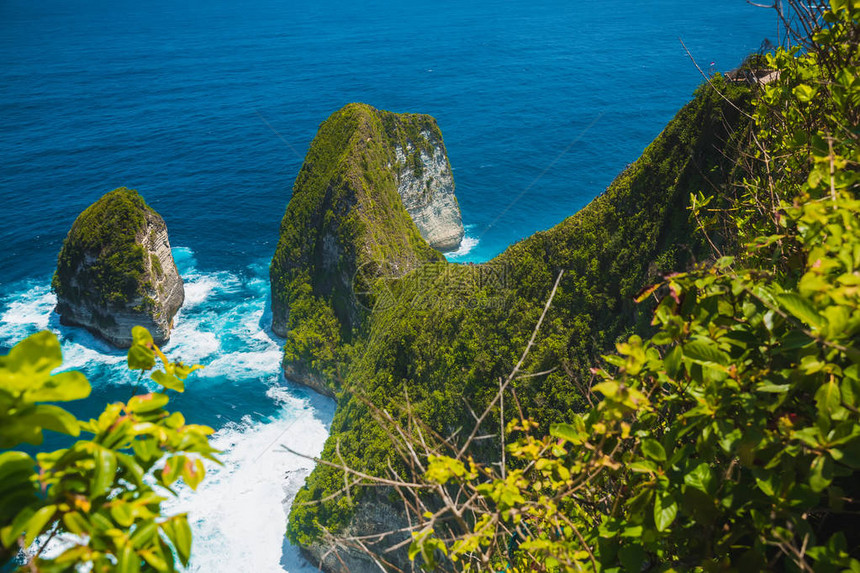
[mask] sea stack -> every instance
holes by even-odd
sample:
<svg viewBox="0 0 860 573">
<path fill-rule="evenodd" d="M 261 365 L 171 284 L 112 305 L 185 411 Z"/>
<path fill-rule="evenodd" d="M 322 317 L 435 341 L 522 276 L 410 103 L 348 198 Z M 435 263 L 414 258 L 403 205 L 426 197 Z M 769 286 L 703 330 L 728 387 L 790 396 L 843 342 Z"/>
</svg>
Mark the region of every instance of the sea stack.
<svg viewBox="0 0 860 573">
<path fill-rule="evenodd" d="M 369 105 L 352 103 L 332 114 L 320 127 L 298 175 L 281 225 L 279 242 L 270 267 L 274 333 L 286 337 L 284 369 L 288 378 L 333 396 L 337 389 L 333 349 L 350 338 L 376 307 L 373 294 L 379 282 L 404 275 L 428 263 L 444 262 L 442 252 L 457 249 L 464 233 L 451 170 L 440 129 L 433 117 L 421 114 L 399 114 L 375 109 Z"/>
<path fill-rule="evenodd" d="M 52 284 L 58 300 L 56 308 L 62 324 L 82 326 L 117 347 L 129 347 L 132 341 L 131 330 L 134 325 L 144 326 L 151 332 L 156 343 L 161 344 L 168 340 L 174 316 L 184 301 L 184 286 L 171 253 L 166 224 L 160 215 L 150 208 L 135 190 L 119 188 L 106 194 L 80 214 L 73 224 L 62 246 Z"/>
</svg>

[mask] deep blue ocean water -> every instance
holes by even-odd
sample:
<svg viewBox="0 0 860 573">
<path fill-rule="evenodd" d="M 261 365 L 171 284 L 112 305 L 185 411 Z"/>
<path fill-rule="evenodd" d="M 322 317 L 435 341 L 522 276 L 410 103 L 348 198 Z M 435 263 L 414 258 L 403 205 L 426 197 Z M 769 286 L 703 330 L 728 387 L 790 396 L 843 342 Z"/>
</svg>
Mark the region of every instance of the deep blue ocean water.
<svg viewBox="0 0 860 573">
<path fill-rule="evenodd" d="M 136 188 L 165 219 L 189 296 L 167 350 L 172 356 L 209 365 L 175 404 L 193 421 L 213 425 L 227 465 L 212 470 L 199 494 L 185 495 L 172 509 L 190 512 L 195 530 L 193 571 L 297 571 L 303 569 L 294 549 L 282 544 L 287 505 L 310 466 L 278 450 L 280 443 L 313 454 L 322 448 L 334 404 L 284 380 L 278 369 L 280 341 L 267 328 L 268 264 L 293 181 L 318 124 L 342 105 L 357 100 L 392 111 L 428 113 L 436 117 L 446 139 L 468 236 L 456 260 L 485 261 L 515 241 L 561 221 L 594 198 L 657 134 L 703 79 L 679 43 L 680 37 L 703 68 L 730 69 L 776 30 L 774 15 L 740 0 L 697 2 L 674 0 L 595 2 L 382 2 L 238 0 L 1 1 L 0 10 L 0 351 L 37 329 L 50 328 L 62 336 L 66 361 L 88 374 L 96 390 L 88 403 L 76 407 L 80 413 L 93 413 L 106 401 L 127 399 L 134 383 L 123 370 L 123 356 L 82 331 L 58 325 L 48 284 L 61 242 L 77 214 L 104 193 L 120 185 Z"/>
</svg>

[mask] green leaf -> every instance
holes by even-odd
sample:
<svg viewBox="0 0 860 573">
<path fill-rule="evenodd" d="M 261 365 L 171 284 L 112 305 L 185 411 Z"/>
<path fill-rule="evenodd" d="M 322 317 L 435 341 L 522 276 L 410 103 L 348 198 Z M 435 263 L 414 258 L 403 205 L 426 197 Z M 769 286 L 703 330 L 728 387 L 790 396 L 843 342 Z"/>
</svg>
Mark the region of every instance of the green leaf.
<svg viewBox="0 0 860 573">
<path fill-rule="evenodd" d="M 776 296 L 777 300 L 784 309 L 794 316 L 812 327 L 819 328 L 823 325 L 823 319 L 811 303 L 806 299 L 795 293 L 784 293 Z"/>
<path fill-rule="evenodd" d="M 636 303 L 641 303 L 646 299 L 655 291 L 665 283 L 661 282 L 650 286 L 643 289 L 638 293 L 634 299 Z"/>
<path fill-rule="evenodd" d="M 153 519 L 137 525 L 130 541 L 136 548 L 140 549 L 150 544 L 158 532 L 158 525 Z"/>
<path fill-rule="evenodd" d="M 197 364 L 191 366 L 187 366 L 180 362 L 176 362 L 171 364 L 173 374 L 180 380 L 185 380 L 188 376 L 188 375 L 196 370 L 203 369 L 204 366 Z"/>
<path fill-rule="evenodd" d="M 54 515 L 57 509 L 56 505 L 48 505 L 37 510 L 29 520 L 26 526 L 26 533 L 24 541 L 24 546 L 29 547 L 33 542 L 37 536 L 41 534 Z"/>
<path fill-rule="evenodd" d="M 667 458 L 665 450 L 661 444 L 656 440 L 650 438 L 642 439 L 641 447 L 642 453 L 647 457 L 656 461 L 666 461 Z"/>
<path fill-rule="evenodd" d="M 33 374 L 40 374 L 47 375 L 62 364 L 62 354 L 60 345 L 56 335 L 48 331 L 42 331 L 25 338 L 11 349 L 4 362 L 4 366 L 11 371 Z"/>
<path fill-rule="evenodd" d="M 111 502 L 110 513 L 112 518 L 121 526 L 127 528 L 131 526 L 134 523 L 135 513 L 132 506 L 128 503 L 121 500 L 114 500 Z"/>
<path fill-rule="evenodd" d="M 140 570 L 140 558 L 131 544 L 126 543 L 117 554 L 117 564 L 116 571 L 119 573 L 138 573 Z"/>
<path fill-rule="evenodd" d="M 51 405 L 41 404 L 34 407 L 31 414 L 26 416 L 27 422 L 33 424 L 41 428 L 73 436 L 78 436 L 80 432 L 80 427 L 77 418 L 62 408 Z"/>
<path fill-rule="evenodd" d="M 776 350 L 780 352 L 784 352 L 801 348 L 807 346 L 813 342 L 813 339 L 800 330 L 795 329 L 787 333 L 780 342 L 779 346 Z"/>
<path fill-rule="evenodd" d="M 813 448 L 817 448 L 823 443 L 821 434 L 817 427 L 811 426 L 813 427 L 808 427 L 792 432 L 792 437 L 801 441 L 805 444 Z"/>
<path fill-rule="evenodd" d="M 35 473 L 34 469 L 36 465 L 35 459 L 25 453 L 16 451 L 8 451 L 0 453 L 0 484 L 9 484 L 13 475 L 21 473 L 27 475 L 31 475 Z M 1 511 L 0 515 L 4 515 Z"/>
<path fill-rule="evenodd" d="M 33 407 L 25 409 L 24 415 L 12 416 L 8 417 L 4 420 L 0 418 L 0 448 L 7 449 L 21 443 L 26 443 L 34 445 L 42 444 L 43 438 L 41 427 L 30 422 L 27 417 L 26 412 L 33 410 Z"/>
<path fill-rule="evenodd" d="M 25 507 L 14 516 L 11 524 L 0 529 L 0 539 L 5 547 L 11 547 L 22 532 L 24 532 L 30 519 L 35 513 L 33 509 L 29 507 Z"/>
<path fill-rule="evenodd" d="M 708 464 L 703 462 L 695 467 L 691 472 L 687 473 L 684 477 L 684 481 L 686 485 L 706 493 L 712 493 L 713 476 L 710 468 Z"/>
<path fill-rule="evenodd" d="M 91 392 L 91 387 L 85 375 L 77 371 L 69 371 L 54 375 L 42 385 L 29 390 L 25 393 L 26 399 L 32 402 L 63 401 L 69 401 L 81 399 L 88 397 Z"/>
<path fill-rule="evenodd" d="M 627 466 L 629 470 L 638 473 L 656 473 L 659 468 L 653 462 L 649 461 L 639 461 L 631 463 Z"/>
<path fill-rule="evenodd" d="M 169 486 L 177 480 L 180 476 L 184 467 L 185 461 L 186 460 L 185 456 L 179 455 L 172 457 L 165 461 L 165 463 L 161 473 L 162 475 L 162 481 L 164 485 Z"/>
<path fill-rule="evenodd" d="M 68 512 L 63 515 L 63 522 L 66 528 L 70 532 L 77 535 L 81 535 L 89 532 L 92 528 L 92 526 L 80 512 Z"/>
<path fill-rule="evenodd" d="M 143 395 L 135 396 L 130 399 L 127 405 L 127 411 L 135 413 L 142 413 L 151 412 L 164 406 L 170 401 L 167 395 L 159 393 L 149 393 Z"/>
<path fill-rule="evenodd" d="M 205 477 L 205 468 L 202 461 L 198 458 L 193 461 L 187 459 L 184 465 L 182 476 L 187 485 L 193 489 L 191 490 L 196 490 L 197 487 Z"/>
<path fill-rule="evenodd" d="M 815 458 L 811 464 L 809 484 L 811 488 L 814 492 L 821 492 L 829 486 L 833 478 L 833 463 L 829 456 L 823 455 Z"/>
<path fill-rule="evenodd" d="M 668 529 L 675 519 L 678 511 L 678 506 L 672 495 L 668 493 L 655 496 L 654 515 L 655 525 L 658 531 L 662 532 Z"/>
<path fill-rule="evenodd" d="M 673 378 L 676 378 L 681 365 L 681 360 L 683 355 L 680 346 L 674 346 L 671 351 L 667 353 L 664 359 L 664 364 L 667 375 Z"/>
<path fill-rule="evenodd" d="M 184 566 L 187 566 L 190 555 L 192 538 L 192 534 L 185 514 L 181 514 L 173 517 L 162 524 L 161 528 L 173 545 L 176 550 L 180 560 Z"/>
<path fill-rule="evenodd" d="M 151 346 L 154 342 L 153 338 L 147 329 L 141 326 L 134 326 L 132 329 L 133 344 L 144 346 Z"/>
<path fill-rule="evenodd" d="M 791 388 L 791 384 L 774 384 L 768 381 L 765 381 L 755 387 L 755 391 L 759 392 L 770 393 L 785 393 Z"/>
<path fill-rule="evenodd" d="M 112 485 L 115 478 L 117 461 L 114 452 L 98 445 L 94 453 L 95 466 L 91 485 L 91 493 L 92 497 L 98 497 L 107 492 Z"/>
<path fill-rule="evenodd" d="M 756 483 L 761 491 L 770 496 L 774 496 L 776 492 L 773 482 L 775 476 L 771 473 L 765 473 L 761 470 L 762 477 L 755 476 Z"/>
<path fill-rule="evenodd" d="M 135 457 L 121 452 L 116 452 L 117 461 L 126 471 L 124 478 L 138 487 L 144 487 L 144 483 L 143 480 L 145 472 L 144 468 L 140 465 Z M 142 443 L 144 440 L 136 440 L 135 443 Z"/>
<path fill-rule="evenodd" d="M 129 349 L 127 357 L 127 361 L 129 369 L 149 370 L 155 366 L 155 352 L 150 348 L 137 344 L 133 344 Z"/>
<path fill-rule="evenodd" d="M 626 540 L 618 550 L 618 554 L 624 571 L 637 572 L 641 571 L 643 563 L 645 559 L 645 553 L 641 544 L 633 540 Z"/>
<path fill-rule="evenodd" d="M 825 417 L 832 417 L 838 411 L 842 411 L 841 400 L 841 392 L 839 386 L 832 377 L 827 383 L 822 384 L 816 392 L 815 399 L 819 414 Z"/>
<path fill-rule="evenodd" d="M 179 392 L 184 392 L 184 383 L 175 376 L 171 375 L 159 370 L 152 373 L 152 379 L 167 389 Z"/>
<path fill-rule="evenodd" d="M 153 567 L 156 571 L 163 572 L 173 571 L 172 554 L 171 555 L 170 565 L 165 558 L 165 554 L 160 547 L 153 547 L 155 548 L 141 550 L 140 554 L 149 565 Z"/>
<path fill-rule="evenodd" d="M 714 364 L 725 365 L 729 363 L 729 359 L 727 354 L 716 347 L 716 343 L 709 341 L 697 340 L 685 344 L 682 349 L 684 356 L 696 362 L 707 364 Z"/>
<path fill-rule="evenodd" d="M 804 84 L 800 84 L 794 88 L 793 92 L 797 99 L 801 102 L 806 103 L 812 100 L 817 92 L 817 88 Z"/>
<path fill-rule="evenodd" d="M 558 423 L 550 425 L 550 435 L 557 438 L 565 440 L 574 444 L 581 444 L 587 436 L 585 436 L 572 425 L 564 423 Z"/>
</svg>

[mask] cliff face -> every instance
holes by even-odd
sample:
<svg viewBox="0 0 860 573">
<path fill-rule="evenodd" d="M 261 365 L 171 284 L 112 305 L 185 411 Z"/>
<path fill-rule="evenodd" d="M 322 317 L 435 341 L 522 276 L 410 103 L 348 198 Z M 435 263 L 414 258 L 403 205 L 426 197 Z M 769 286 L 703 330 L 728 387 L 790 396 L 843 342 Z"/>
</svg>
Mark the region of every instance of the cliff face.
<svg viewBox="0 0 860 573">
<path fill-rule="evenodd" d="M 445 260 L 437 249 L 455 249 L 464 234 L 459 209 L 453 194 L 453 180 L 440 130 L 431 116 L 385 112 L 362 104 L 349 104 L 334 114 L 321 125 L 299 173 L 281 225 L 279 242 L 270 267 L 274 332 L 286 338 L 284 369 L 289 378 L 331 395 L 337 387 L 337 350 L 351 341 L 375 306 L 374 285 L 380 280 L 400 276 L 428 262 Z"/>
<path fill-rule="evenodd" d="M 63 324 L 82 326 L 118 347 L 129 347 L 132 341 L 130 328 L 140 324 L 150 330 L 156 343 L 160 344 L 169 339 L 172 319 L 184 301 L 184 288 L 171 253 L 166 224 L 158 214 L 148 206 L 134 190 L 120 188 L 108 193 L 88 208 L 76 219 L 63 244 L 52 284 L 58 300 L 56 309 Z"/>
<path fill-rule="evenodd" d="M 467 436 L 474 422 L 464 403 L 481 412 L 521 355 L 559 271 L 565 270 L 556 296 L 524 369 L 537 374 L 516 381 L 517 404 L 525 414 L 543 424 L 566 419 L 587 405 L 582 392 L 597 357 L 611 350 L 618 337 L 633 332 L 648 333 L 651 318 L 647 302 L 638 306 L 632 302 L 637 292 L 665 273 L 685 269 L 710 251 L 689 216 L 689 194 L 701 191 L 715 196 L 715 205 L 735 188 L 737 163 L 748 122 L 739 111 L 749 104 L 748 90 L 724 84 L 718 87 L 730 102 L 708 86 L 701 89 L 636 161 L 588 206 L 551 229 L 536 234 L 510 247 L 494 260 L 482 265 L 441 264 L 395 276 L 384 285 L 394 302 L 377 308 L 350 343 L 359 351 L 344 353 L 339 372 L 343 389 L 322 458 L 386 477 L 393 468 L 408 480 L 408 469 L 367 403 L 403 421 L 407 406 L 440 436 Z M 287 536 L 319 560 L 321 526 L 332 532 L 364 535 L 406 527 L 396 502 L 374 491 L 352 492 L 352 505 L 336 495 L 345 482 L 343 472 L 322 464 L 316 466 L 291 508 Z M 494 461 L 502 445 L 489 439 L 475 455 Z M 369 570 L 355 551 L 346 551 L 346 561 L 357 571 Z M 405 546 L 384 556 L 399 565 L 408 564 Z M 497 431 L 500 421 L 495 412 L 480 429 L 489 435 Z M 349 571 L 330 558 L 325 564 L 325 571 Z M 394 537 L 375 546 L 380 552 L 402 540 Z"/>
<path fill-rule="evenodd" d="M 460 208 L 454 193 L 454 180 L 444 144 L 438 131 L 423 130 L 420 134 L 428 144 L 423 148 L 416 148 L 408 141 L 405 149 L 399 145 L 395 147 L 398 169 L 398 192 L 405 207 L 418 228 L 422 236 L 433 248 L 445 252 L 454 251 L 459 247 L 464 235 Z"/>
</svg>

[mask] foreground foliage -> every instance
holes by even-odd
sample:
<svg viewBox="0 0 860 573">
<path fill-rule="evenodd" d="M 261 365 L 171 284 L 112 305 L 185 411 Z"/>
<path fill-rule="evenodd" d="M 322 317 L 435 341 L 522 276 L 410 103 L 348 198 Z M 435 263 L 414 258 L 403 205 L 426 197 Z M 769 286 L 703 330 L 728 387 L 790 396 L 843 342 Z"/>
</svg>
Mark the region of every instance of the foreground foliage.
<svg viewBox="0 0 860 573">
<path fill-rule="evenodd" d="M 81 420 L 54 403 L 83 399 L 90 395 L 90 385 L 83 373 L 72 371 L 51 374 L 63 365 L 60 345 L 55 335 L 46 331 L 34 334 L 13 347 L 8 355 L 0 356 L 0 448 L 13 448 L 20 444 L 41 445 L 45 430 L 82 438 L 66 448 L 36 453 L 36 459 L 24 451 L 4 450 L 0 455 L 0 566 L 10 561 L 21 549 L 26 563 L 22 570 L 67 571 L 90 565 L 92 571 L 175 571 L 177 559 L 187 565 L 191 549 L 191 534 L 186 515 L 164 516 L 161 509 L 164 495 L 179 478 L 194 490 L 206 474 L 201 458 L 217 461 L 207 439 L 211 428 L 186 423 L 182 414 L 165 410 L 169 400 L 166 391 L 132 396 L 126 403 L 109 404 L 97 419 Z M 183 392 L 185 378 L 197 367 L 169 361 L 144 328 L 133 328 L 134 342 L 128 353 L 128 368 L 151 372 L 151 378 L 166 390 Z M 50 553 L 58 553 L 48 558 L 43 552 L 51 539 L 56 539 Z M 162 365 L 156 370 L 156 356 Z"/>
<path fill-rule="evenodd" d="M 604 357 L 607 367 L 593 370 L 599 382 L 590 389 L 595 407 L 551 427 L 550 437 L 535 437 L 537 424 L 519 417 L 506 428 L 516 439 L 507 449 L 513 460 L 502 471 L 476 462 L 462 450 L 454 455 L 429 456 L 425 478 L 461 501 L 423 515 L 424 527 L 415 532 L 410 554 L 429 567 L 445 562 L 462 570 L 639 571 L 860 571 L 860 251 L 860 149 L 857 130 L 860 101 L 859 1 L 834 2 L 802 49 L 780 50 L 766 58 L 770 68 L 780 70 L 779 79 L 759 89 L 751 171 L 741 194 L 725 210 L 712 208 L 704 196 L 693 200 L 694 216 L 705 234 L 717 227 L 731 228 L 742 249 L 707 268 L 668 276 L 638 298 L 660 298 L 653 317 L 657 332 L 649 337 L 633 336 L 617 346 L 617 353 Z"/>
</svg>

